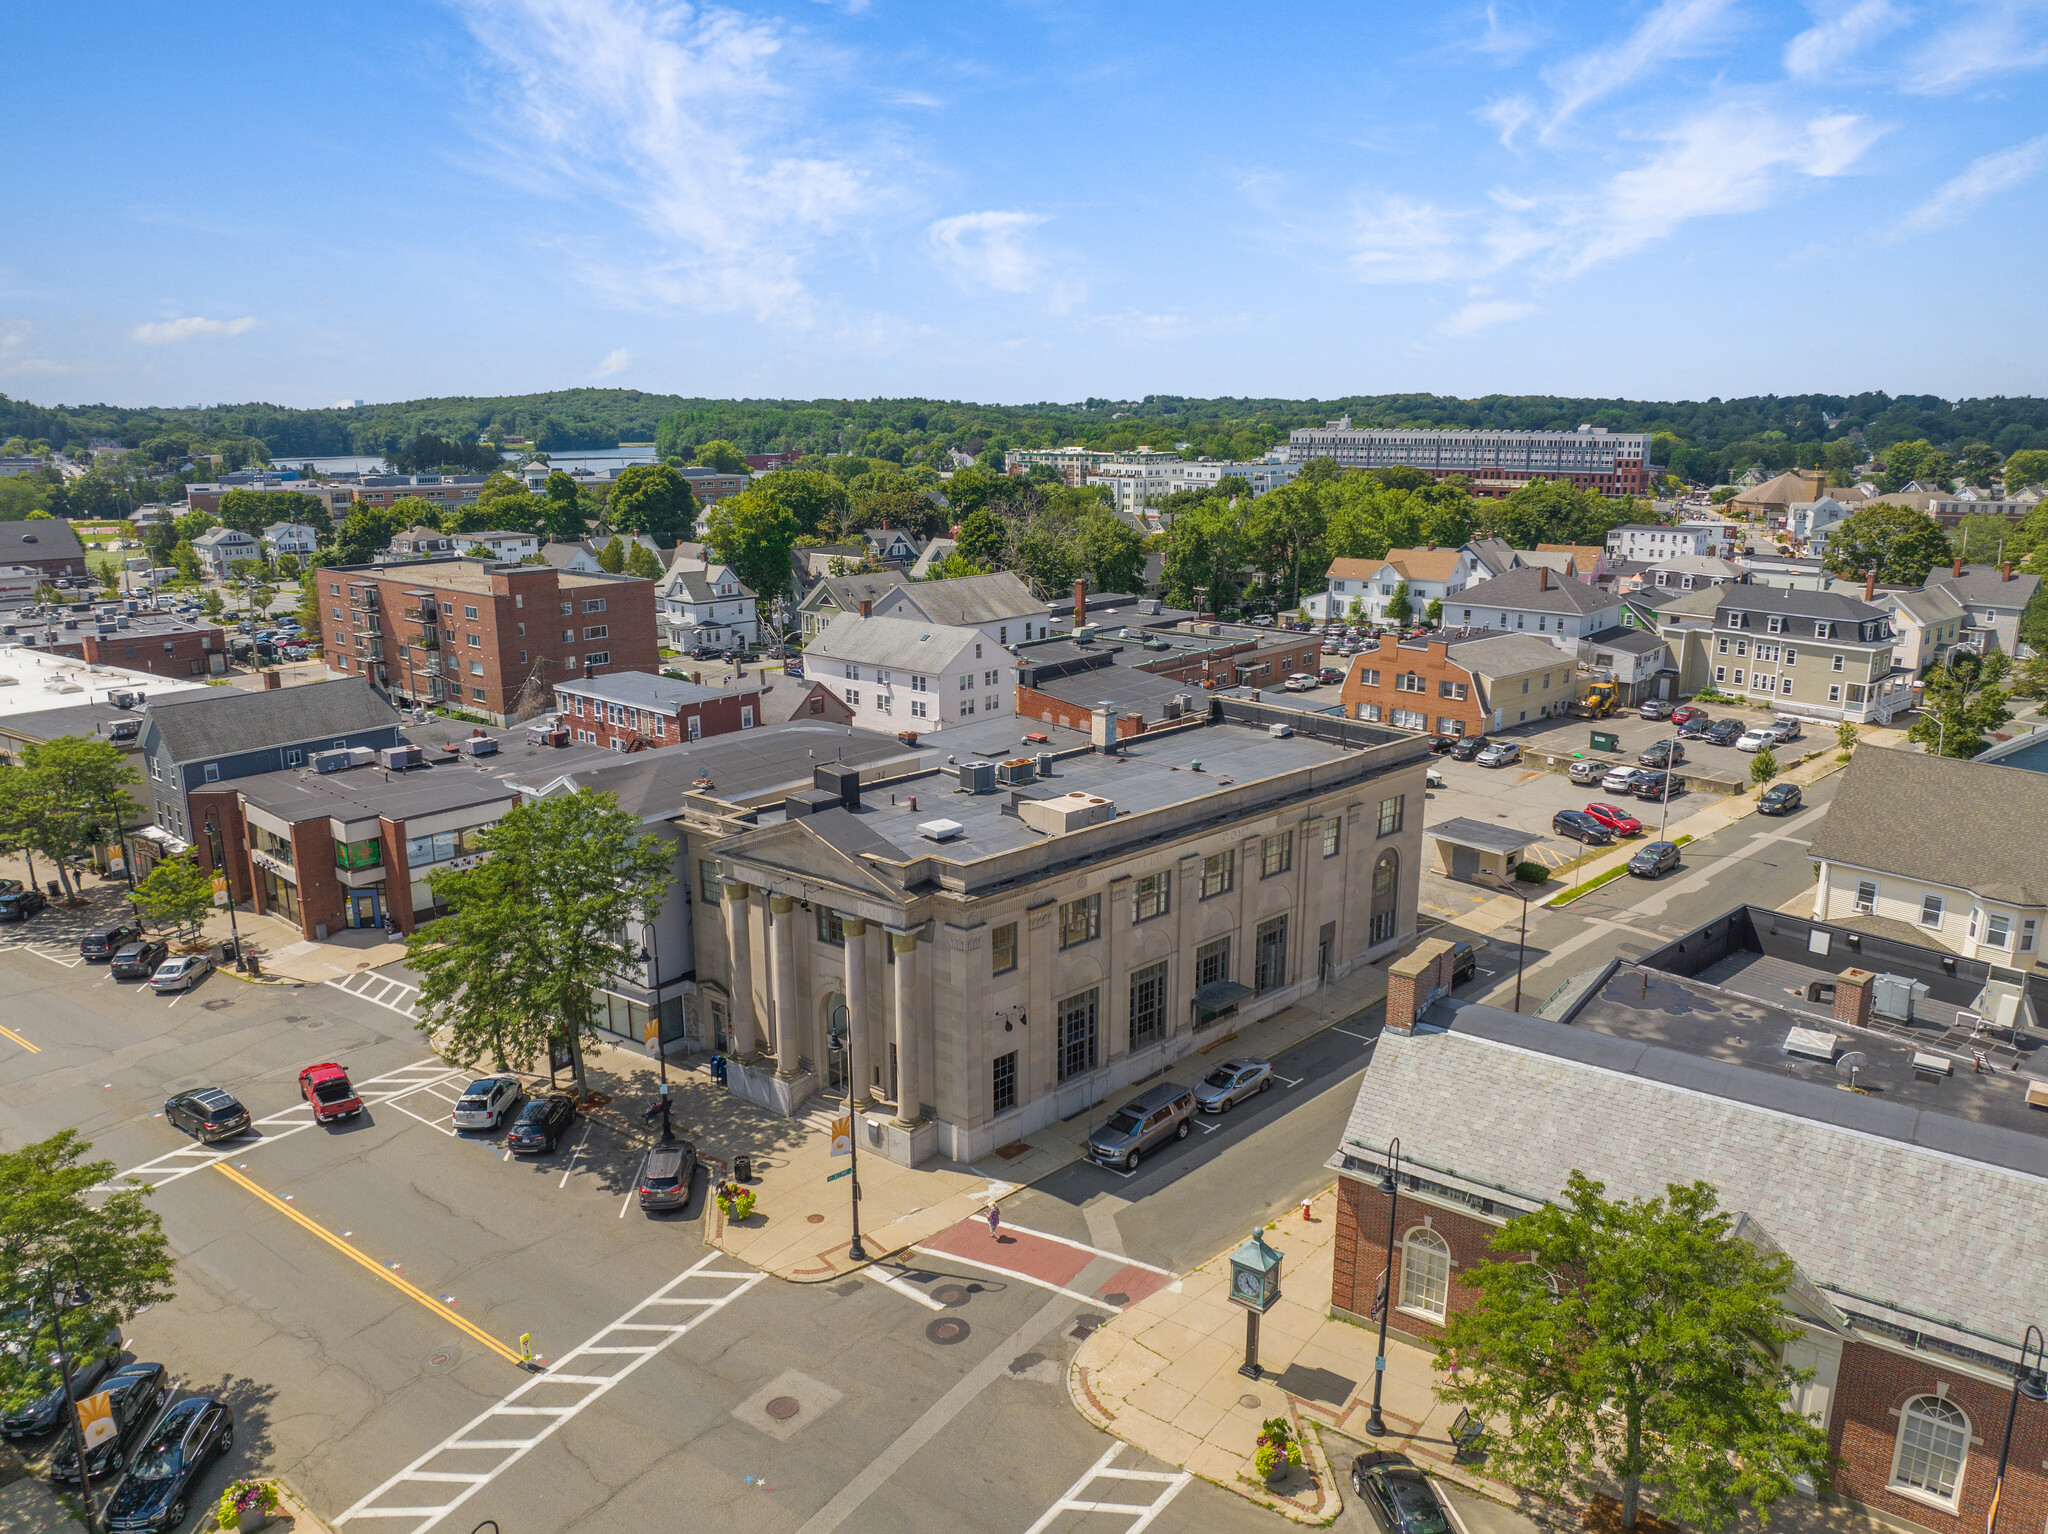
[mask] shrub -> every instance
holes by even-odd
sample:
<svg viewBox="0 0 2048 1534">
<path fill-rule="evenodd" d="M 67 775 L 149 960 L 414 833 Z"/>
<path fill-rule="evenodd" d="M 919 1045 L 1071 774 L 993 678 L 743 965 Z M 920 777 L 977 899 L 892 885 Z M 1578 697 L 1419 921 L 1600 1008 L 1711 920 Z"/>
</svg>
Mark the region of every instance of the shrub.
<svg viewBox="0 0 2048 1534">
<path fill-rule="evenodd" d="M 1517 867 L 1516 876 L 1521 881 L 1531 883 L 1543 883 L 1549 878 L 1550 871 L 1544 864 L 1533 861 L 1522 861 Z"/>
</svg>

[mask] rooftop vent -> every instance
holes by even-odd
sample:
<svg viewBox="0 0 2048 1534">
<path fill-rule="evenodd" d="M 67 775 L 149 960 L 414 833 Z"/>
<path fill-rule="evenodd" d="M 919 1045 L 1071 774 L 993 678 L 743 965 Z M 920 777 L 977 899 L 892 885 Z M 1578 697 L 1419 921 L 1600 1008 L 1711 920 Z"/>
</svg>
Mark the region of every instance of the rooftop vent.
<svg viewBox="0 0 2048 1534">
<path fill-rule="evenodd" d="M 959 838 L 965 829 L 961 823 L 947 819 L 936 819 L 921 823 L 917 827 L 918 832 L 927 839 L 937 842 L 946 842 Z"/>
<path fill-rule="evenodd" d="M 1049 798 L 1022 800 L 1017 807 L 1018 818 L 1031 828 L 1049 836 L 1061 834 L 1115 819 L 1116 811 L 1113 801 L 1097 795 L 1075 792 Z"/>
<path fill-rule="evenodd" d="M 1783 1053 L 1833 1063 L 1839 1040 L 1830 1030 L 1795 1027 L 1788 1032 L 1782 1046 Z"/>
<path fill-rule="evenodd" d="M 1293 734 L 1293 728 L 1290 724 L 1282 723 L 1269 724 L 1269 737 L 1274 738 L 1287 738 Z"/>
</svg>

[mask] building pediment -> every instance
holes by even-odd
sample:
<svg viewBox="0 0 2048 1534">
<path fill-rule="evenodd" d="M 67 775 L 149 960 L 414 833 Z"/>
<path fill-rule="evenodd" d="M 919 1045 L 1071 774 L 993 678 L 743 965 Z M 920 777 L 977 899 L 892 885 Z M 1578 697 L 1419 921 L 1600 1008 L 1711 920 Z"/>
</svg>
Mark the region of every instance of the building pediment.
<svg viewBox="0 0 2048 1534">
<path fill-rule="evenodd" d="M 729 865 L 734 877 L 784 893 L 831 901 L 837 898 L 869 906 L 886 905 L 893 913 L 901 910 L 906 895 L 857 854 L 839 847 L 817 832 L 804 818 L 750 832 L 720 850 L 720 862 Z"/>
</svg>

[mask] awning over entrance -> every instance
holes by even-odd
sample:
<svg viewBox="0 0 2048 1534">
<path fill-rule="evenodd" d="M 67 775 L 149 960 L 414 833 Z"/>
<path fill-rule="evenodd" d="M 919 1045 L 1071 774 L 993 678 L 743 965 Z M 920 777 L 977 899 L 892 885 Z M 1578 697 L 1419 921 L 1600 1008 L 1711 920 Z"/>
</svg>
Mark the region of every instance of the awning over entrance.
<svg viewBox="0 0 2048 1534">
<path fill-rule="evenodd" d="M 158 826 L 151 825 L 138 828 L 131 834 L 140 839 L 149 841 L 158 845 L 171 855 L 182 855 L 193 850 L 192 845 L 180 839 Z"/>
<path fill-rule="evenodd" d="M 1206 1011 L 1216 1011 L 1233 1005 L 1253 995 L 1253 988 L 1235 980 L 1217 980 L 1198 987 L 1193 996 L 1194 1005 Z"/>
</svg>

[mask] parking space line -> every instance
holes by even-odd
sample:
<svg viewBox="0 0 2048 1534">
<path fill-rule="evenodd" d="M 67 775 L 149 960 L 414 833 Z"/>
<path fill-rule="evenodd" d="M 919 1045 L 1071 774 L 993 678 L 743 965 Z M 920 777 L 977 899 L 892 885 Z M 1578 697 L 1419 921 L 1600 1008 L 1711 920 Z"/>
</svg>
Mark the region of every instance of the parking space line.
<svg viewBox="0 0 2048 1534">
<path fill-rule="evenodd" d="M 1273 1078 L 1280 1081 L 1290 1088 L 1296 1087 L 1301 1084 L 1301 1079 L 1286 1078 L 1279 1076 L 1276 1071 Z"/>
<path fill-rule="evenodd" d="M 1191 1121 L 1195 1127 L 1205 1133 L 1212 1133 L 1224 1126 L 1219 1123 L 1210 1122 L 1203 1119 L 1195 1119 Z"/>
<path fill-rule="evenodd" d="M 564 1188 L 575 1169 L 576 1161 L 580 1156 L 589 1137 L 594 1120 L 586 1117 L 583 1134 L 573 1151 L 558 1186 Z"/>
<path fill-rule="evenodd" d="M 389 1269 L 257 1184 L 241 1172 L 222 1163 L 215 1163 L 216 1169 L 229 1179 L 364 1268 L 374 1276 L 404 1293 L 410 1298 L 511 1362 L 520 1363 L 523 1356 Z"/>
<path fill-rule="evenodd" d="M 394 1097 L 388 1100 L 388 1105 L 421 1123 L 437 1130 L 451 1137 L 459 1137 L 455 1128 L 433 1119 L 429 1119 L 407 1108 L 403 1102 Z"/>
</svg>

